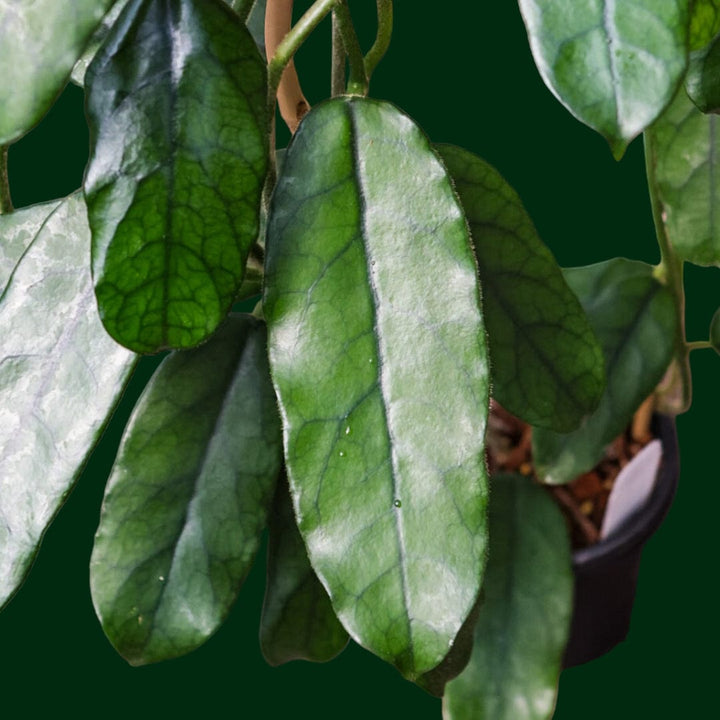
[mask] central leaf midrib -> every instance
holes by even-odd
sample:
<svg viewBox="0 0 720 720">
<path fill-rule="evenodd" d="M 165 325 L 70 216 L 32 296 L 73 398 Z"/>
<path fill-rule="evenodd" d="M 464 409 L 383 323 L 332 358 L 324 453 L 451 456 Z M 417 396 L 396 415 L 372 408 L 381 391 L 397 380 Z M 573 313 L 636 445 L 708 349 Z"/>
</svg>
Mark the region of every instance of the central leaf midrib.
<svg viewBox="0 0 720 720">
<path fill-rule="evenodd" d="M 618 131 L 624 135 L 621 123 L 621 110 L 620 105 L 621 95 L 620 80 L 614 52 L 615 46 L 620 44 L 620 39 L 615 29 L 614 21 L 616 9 L 615 0 L 603 0 L 602 19 L 603 29 L 607 39 L 609 66 L 615 104 L 615 119 Z"/>
<path fill-rule="evenodd" d="M 236 354 L 234 361 L 228 364 L 228 369 L 226 379 L 221 385 L 226 388 L 215 414 L 211 429 L 207 436 L 208 441 L 204 443 L 204 447 L 195 464 L 192 483 L 192 490 L 185 508 L 176 538 L 166 549 L 171 549 L 171 555 L 166 576 L 166 580 L 163 584 L 157 600 L 152 610 L 147 638 L 142 649 L 146 649 L 154 639 L 154 635 L 156 619 L 169 585 L 179 544 L 187 525 L 191 505 L 198 495 L 198 488 L 209 456 L 213 438 L 215 438 L 223 424 L 226 409 L 234 396 L 232 389 L 236 379 L 238 370 L 247 351 L 250 338 L 246 335 Z M 213 595 L 216 596 L 213 587 Z"/>
<path fill-rule="evenodd" d="M 399 491 L 397 460 L 387 410 L 387 402 L 382 377 L 383 355 L 377 330 L 377 308 L 380 303 L 377 286 L 373 280 L 371 252 L 366 240 L 367 236 L 366 215 L 367 205 L 361 161 L 359 155 L 358 138 L 359 134 L 354 110 L 349 101 L 345 106 L 349 122 L 353 177 L 356 185 L 359 204 L 359 236 L 363 245 L 367 276 L 371 297 L 373 335 L 377 359 L 377 386 L 380 390 L 381 404 L 390 457 L 390 472 L 392 484 L 392 495 L 391 502 L 402 495 Z M 408 588 L 409 584 L 404 560 L 407 556 L 402 519 L 399 513 L 393 508 L 394 525 L 400 556 L 399 564 L 402 596 L 405 612 L 409 656 L 414 665 L 414 653 Z"/>
<path fill-rule="evenodd" d="M 170 343 L 169 338 L 170 329 L 169 314 L 170 280 L 170 273 L 173 239 L 173 207 L 175 188 L 176 156 L 178 145 L 176 113 L 178 102 L 178 90 L 174 73 L 169 71 L 169 106 L 170 114 L 169 121 L 166 125 L 169 158 L 165 166 L 165 172 L 167 180 L 167 202 L 165 214 L 165 225 L 166 237 L 163 243 L 164 253 L 164 265 L 162 281 L 162 341 L 167 347 Z M 167 39 L 169 51 L 168 67 L 173 69 L 176 50 L 174 40 L 174 21 L 171 0 L 165 0 L 165 23 L 161 26 Z"/>
</svg>

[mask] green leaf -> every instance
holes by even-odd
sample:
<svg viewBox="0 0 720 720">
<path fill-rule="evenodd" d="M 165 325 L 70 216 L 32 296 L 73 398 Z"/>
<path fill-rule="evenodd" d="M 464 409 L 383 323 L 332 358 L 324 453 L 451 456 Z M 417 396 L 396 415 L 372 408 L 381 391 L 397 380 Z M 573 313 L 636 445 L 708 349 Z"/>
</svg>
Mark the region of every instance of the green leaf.
<svg viewBox="0 0 720 720">
<path fill-rule="evenodd" d="M 689 45 L 691 51 L 696 51 L 705 47 L 720 30 L 720 0 L 694 0 L 692 4 L 692 10 L 689 35 Z"/>
<path fill-rule="evenodd" d="M 264 26 L 267 0 L 256 0 L 253 6 L 247 21 L 247 26 L 255 41 L 262 56 L 265 57 L 266 53 L 264 31 Z"/>
<path fill-rule="evenodd" d="M 535 61 L 545 83 L 574 116 L 607 138 L 616 159 L 621 157 L 630 141 L 652 123 L 670 102 L 685 72 L 687 61 L 688 0 L 519 0 Z"/>
<path fill-rule="evenodd" d="M 114 0 L 111 4 L 110 8 L 93 34 L 82 56 L 78 59 L 73 68 L 70 79 L 79 86 L 84 86 L 85 80 L 85 76 L 87 69 L 105 40 L 114 24 L 122 11 L 127 4 L 128 0 Z"/>
<path fill-rule="evenodd" d="M 15 211 L 9 214 L 0 215 L 0 296 L 22 256 L 44 224 L 47 219 L 61 202 L 56 200 Z"/>
<path fill-rule="evenodd" d="M 148 384 L 129 422 L 108 484 L 91 561 L 91 589 L 96 610 L 109 640 L 131 664 L 138 665 L 182 655 L 202 644 L 223 622 L 254 559 L 272 500 L 281 460 L 281 430 L 266 358 L 266 333 L 263 323 L 248 315 L 231 316 L 210 341 L 199 348 L 165 358 Z"/>
<path fill-rule="evenodd" d="M 676 315 L 671 293 L 653 277 L 653 268 L 641 262 L 620 258 L 590 266 L 565 270 L 567 281 L 580 300 L 603 347 L 607 373 L 607 386 L 598 408 L 578 430 L 565 435 L 542 429 L 533 431 L 533 453 L 537 474 L 547 483 L 564 483 L 589 470 L 601 459 L 605 446 L 625 430 L 636 410 L 662 379 L 672 356 L 676 335 Z"/>
<path fill-rule="evenodd" d="M 720 307 L 715 313 L 710 324 L 709 339 L 710 343 L 715 350 L 720 354 Z"/>
<path fill-rule="evenodd" d="M 0 115 L 0 145 L 8 145 L 23 135 L 39 122 L 64 87 L 75 62 L 79 58 L 96 27 L 111 4 L 111 0 L 74 0 L 69 8 L 68 3 L 55 0 L 0 0 Z"/>
<path fill-rule="evenodd" d="M 666 234 L 668 241 L 682 259 L 703 266 L 720 265 L 720 215 L 718 208 L 720 201 L 720 121 L 716 115 L 703 115 L 684 94 L 680 92 L 671 106 L 654 126 L 645 133 L 645 144 L 649 187 L 657 205 L 656 222 L 660 223 L 658 231 Z"/>
<path fill-rule="evenodd" d="M 602 351 L 579 302 L 567 285 L 560 269 L 548 248 L 542 243 L 518 196 L 494 168 L 467 151 L 451 146 L 439 146 L 439 151 L 452 177 L 471 229 L 483 293 L 483 304 L 490 353 L 493 396 L 506 409 L 531 424 L 566 432 L 577 427 L 583 417 L 596 408 L 602 394 L 604 379 Z"/>
<path fill-rule="evenodd" d="M 97 315 L 87 256 L 90 239 L 84 203 L 77 194 L 59 204 L 51 203 L 0 218 L 0 237 L 9 224 L 16 239 L 36 228 L 36 234 L 0 295 L 0 327 L 4 328 L 0 358 L 0 608 L 4 605 L 26 576 L 44 533 L 70 491 L 114 407 L 137 359 L 107 336 Z"/>
<path fill-rule="evenodd" d="M 92 259 L 99 309 L 106 328 L 119 342 L 140 352 L 196 346 L 210 335 L 226 315 L 242 283 L 246 258 L 258 234 L 260 201 L 267 163 L 266 71 L 253 40 L 234 12 L 220 0 L 174 0 L 131 0 L 87 72 L 88 111 L 91 127 L 91 153 L 85 184 L 90 223 L 93 232 Z"/>
<path fill-rule="evenodd" d="M 485 600 L 481 608 L 475 631 L 475 642 L 470 662 L 462 674 L 447 685 L 443 703 L 443 719 L 448 720 L 547 720 L 553 716 L 562 659 L 569 632 L 573 598 L 573 579 L 569 539 L 562 514 L 546 492 L 522 476 L 499 476 L 493 478 L 490 512 L 490 552 L 484 586 Z"/>
<path fill-rule="evenodd" d="M 488 403 L 488 368 L 475 265 L 466 224 L 447 175 L 425 137 L 410 119 L 391 105 L 362 98 L 339 98 L 317 106 L 303 121 L 288 150 L 272 203 L 268 229 L 264 313 L 268 321 L 271 367 L 284 418 L 286 462 L 298 520 L 312 564 L 331 597 L 335 611 L 353 639 L 415 679 L 443 660 L 476 599 L 484 560 L 486 488 L 483 443 Z"/>
<path fill-rule="evenodd" d="M 255 4 L 255 0 L 225 0 L 234 11 L 244 20 L 248 17 Z"/>
<path fill-rule="evenodd" d="M 717 35 L 706 48 L 691 54 L 688 71 L 685 82 L 685 86 L 688 96 L 700 111 L 704 113 L 720 113 L 720 35 Z"/>
<path fill-rule="evenodd" d="M 298 530 L 287 485 L 284 481 L 278 488 L 270 521 L 266 590 L 260 628 L 260 643 L 263 654 L 268 663 L 275 666 L 297 659 L 319 662 L 329 661 L 344 649 L 348 641 L 347 634 L 335 615 L 328 596 L 311 567 L 302 538 Z"/>
<path fill-rule="evenodd" d="M 73 82 L 82 87 L 85 82 L 85 74 L 89 65 L 94 58 L 121 12 L 129 0 L 114 0 L 111 7 L 94 33 L 85 51 L 75 64 L 71 76 Z M 257 34 L 259 28 L 264 33 L 264 16 L 265 0 L 259 0 L 253 4 L 252 0 L 225 0 L 225 2 L 237 12 L 241 18 L 246 16 L 248 6 L 253 5 L 252 13 L 248 21 L 248 28 L 255 39 L 262 54 L 264 54 L 264 34 L 260 43 Z"/>
</svg>

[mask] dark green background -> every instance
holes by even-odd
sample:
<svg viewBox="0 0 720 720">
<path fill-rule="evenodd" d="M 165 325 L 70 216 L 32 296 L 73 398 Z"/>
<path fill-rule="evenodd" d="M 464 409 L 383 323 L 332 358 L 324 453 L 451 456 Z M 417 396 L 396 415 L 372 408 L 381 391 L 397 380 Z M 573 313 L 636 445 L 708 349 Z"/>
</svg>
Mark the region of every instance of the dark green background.
<svg viewBox="0 0 720 720">
<path fill-rule="evenodd" d="M 0 682 L 6 702 L 13 695 L 37 716 L 68 710 L 81 717 L 182 717 L 351 718 L 440 718 L 439 702 L 400 678 L 396 671 L 355 646 L 326 667 L 299 663 L 273 670 L 263 663 L 257 643 L 257 624 L 262 600 L 264 563 L 257 562 L 227 623 L 204 647 L 187 657 L 157 666 L 133 669 L 113 652 L 94 617 L 88 586 L 88 562 L 105 480 L 132 402 L 155 363 L 145 363 L 70 499 L 49 532 L 29 580 L 0 617 Z M 615 163 L 604 141 L 572 118 L 544 87 L 533 65 L 516 3 L 423 3 L 398 0 L 393 47 L 373 79 L 372 95 L 394 101 L 418 121 L 433 140 L 463 145 L 493 163 L 521 194 L 543 238 L 563 265 L 584 264 L 619 255 L 656 262 L 658 258 L 645 185 L 642 142 L 635 140 L 621 164 Z M 714 698 L 715 666 L 703 660 L 718 641 L 715 583 L 717 509 L 720 505 L 714 410 L 719 398 L 720 359 L 708 350 L 692 355 L 696 389 L 693 409 L 678 420 L 682 466 L 680 489 L 667 521 L 645 550 L 630 638 L 604 658 L 562 674 L 556 720 L 701 717 Z M 18 207 L 67 194 L 80 184 L 88 147 L 80 89 L 70 87 L 44 122 L 9 151 L 12 194 Z M 712 313 L 720 303 L 718 270 L 688 269 L 688 334 L 691 339 L 705 338 Z M 329 81 L 326 65 L 329 27 L 327 21 L 296 61 L 310 102 L 325 98 Z M 357 20 L 366 12 L 361 34 L 366 45 L 371 39 L 374 3 L 351 1 Z"/>
</svg>

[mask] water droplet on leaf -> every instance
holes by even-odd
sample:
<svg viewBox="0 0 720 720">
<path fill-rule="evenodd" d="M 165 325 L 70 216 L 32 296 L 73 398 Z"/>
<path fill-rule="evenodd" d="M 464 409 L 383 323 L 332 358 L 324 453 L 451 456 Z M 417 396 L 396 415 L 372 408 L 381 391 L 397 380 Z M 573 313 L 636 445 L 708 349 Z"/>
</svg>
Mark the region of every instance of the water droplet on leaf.
<svg viewBox="0 0 720 720">
<path fill-rule="evenodd" d="M 400 499 L 395 499 L 394 503 L 393 503 L 396 508 L 400 508 L 402 505 L 402 503 Z"/>
</svg>

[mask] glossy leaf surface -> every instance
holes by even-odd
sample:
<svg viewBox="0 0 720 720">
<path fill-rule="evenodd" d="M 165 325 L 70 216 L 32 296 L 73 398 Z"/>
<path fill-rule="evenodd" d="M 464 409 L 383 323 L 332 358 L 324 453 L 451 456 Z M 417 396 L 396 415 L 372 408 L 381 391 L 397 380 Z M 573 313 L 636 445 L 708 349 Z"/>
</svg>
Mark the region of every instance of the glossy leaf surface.
<svg viewBox="0 0 720 720">
<path fill-rule="evenodd" d="M 541 241 L 518 196 L 493 167 L 467 151 L 451 146 L 439 146 L 439 151 L 452 178 L 470 226 L 483 292 L 483 308 L 488 335 L 494 398 L 509 411 L 531 424 L 566 432 L 577 427 L 581 419 L 597 407 L 604 385 L 602 351 L 579 302 L 568 286 L 551 252 Z"/>
<path fill-rule="evenodd" d="M 266 360 L 266 335 L 263 324 L 251 316 L 231 316 L 209 342 L 191 351 L 173 354 L 164 360 L 149 383 L 128 424 L 107 488 L 91 562 L 91 587 L 96 610 L 110 641 L 130 663 L 139 665 L 185 654 L 205 641 L 223 621 L 253 561 L 272 500 L 281 459 L 280 424 Z"/>
<path fill-rule="evenodd" d="M 598 408 L 579 429 L 567 435 L 541 429 L 533 431 L 533 452 L 538 475 L 548 483 L 564 483 L 589 470 L 600 460 L 605 446 L 626 429 L 635 411 L 661 380 L 670 362 L 676 336 L 676 318 L 673 300 L 669 290 L 653 277 L 653 267 L 640 262 L 619 258 L 594 265 L 566 270 L 566 280 L 579 298 L 602 345 L 606 363 L 607 386 Z"/>
<path fill-rule="evenodd" d="M 37 124 L 64 87 L 75 62 L 79 58 L 96 27 L 111 4 L 111 0 L 74 0 L 70 3 L 53 0 L 0 0 L 0 115 L 0 145 L 6 145 L 20 137 Z"/>
<path fill-rule="evenodd" d="M 690 50 L 695 51 L 704 48 L 720 30 L 720 0 L 693 0 L 689 38 Z"/>
<path fill-rule="evenodd" d="M 22 209 L 0 216 L 0 295 L 1 295 L 17 264 L 25 251 L 32 242 L 46 220 L 58 206 L 61 201 L 53 201 Z"/>
<path fill-rule="evenodd" d="M 562 514 L 546 492 L 523 476 L 497 476 L 493 480 L 490 508 L 490 551 L 484 586 L 484 598 L 475 632 L 475 643 L 469 665 L 460 676 L 447 685 L 443 703 L 444 720 L 548 720 L 553 715 L 563 654 L 567 641 L 572 610 L 573 580 L 569 539 Z"/>
<path fill-rule="evenodd" d="M 445 656 L 477 596 L 484 559 L 486 490 L 483 443 L 488 401 L 488 371 L 475 263 L 464 218 L 446 173 L 420 129 L 390 104 L 357 98 L 333 100 L 318 106 L 304 119 L 288 151 L 272 204 L 267 240 L 265 303 L 272 371 L 284 418 L 286 460 L 296 513 L 313 567 L 331 596 L 336 613 L 353 638 L 413 679 L 436 666 Z"/>
<path fill-rule="evenodd" d="M 0 353 L 0 607 L 7 601 L 28 571 L 45 530 L 66 498 L 118 399 L 134 365 L 136 357 L 110 339 L 104 331 L 97 314 L 88 264 L 89 233 L 84 202 L 75 194 L 56 207 L 54 202 L 16 213 L 19 219 L 50 212 L 43 224 L 34 216 L 23 232 L 34 226 L 39 228 L 0 297 L 0 323 L 3 347 Z M 0 217 L 0 227 L 16 222 L 12 215 Z"/>
<path fill-rule="evenodd" d="M 533 55 L 543 80 L 557 97 L 577 118 L 607 138 L 615 157 L 620 158 L 630 141 L 654 121 L 671 100 L 685 72 L 687 57 L 688 0 L 519 0 Z"/>
<path fill-rule="evenodd" d="M 88 110 L 91 127 L 91 154 L 85 186 L 93 238 L 93 270 L 99 307 L 106 328 L 118 341 L 140 352 L 195 346 L 210 335 L 225 316 L 241 284 L 248 251 L 258 236 L 260 196 L 265 176 L 267 132 L 265 70 L 254 41 L 235 13 L 219 0 L 173 0 L 131 0 L 87 72 Z"/>
<path fill-rule="evenodd" d="M 84 85 L 86 69 L 97 53 L 128 0 L 115 0 L 111 7 L 93 34 L 84 53 L 75 64 L 71 76 L 72 81 L 80 86 Z M 247 25 L 257 42 L 256 29 L 257 24 L 264 25 L 264 0 L 254 3 L 250 0 L 226 0 L 224 1 L 242 17 L 247 11 L 247 6 L 253 5 L 252 12 L 253 27 L 250 26 L 250 18 Z"/>
<path fill-rule="evenodd" d="M 82 56 L 78 59 L 73 68 L 71 75 L 71 80 L 79 86 L 84 86 L 85 78 L 85 74 L 89 65 L 94 58 L 102 44 L 108 35 L 113 25 L 128 2 L 128 0 L 115 0 L 92 35 Z"/>
<path fill-rule="evenodd" d="M 297 526 L 287 486 L 284 482 L 278 489 L 270 522 L 267 570 L 267 583 L 260 628 L 260 645 L 266 661 L 274 666 L 296 659 L 324 662 L 336 657 L 345 647 L 349 637 L 335 615 L 327 593 L 317 578 L 308 560 L 306 548 Z"/>
<path fill-rule="evenodd" d="M 672 105 L 645 135 L 649 185 L 659 207 L 658 215 L 662 224 L 660 231 L 666 233 L 668 240 L 681 258 L 699 265 L 720 265 L 720 124 L 717 115 L 705 115 L 698 110 L 682 91 Z"/>
<path fill-rule="evenodd" d="M 685 87 L 688 95 L 697 108 L 704 113 L 720 113 L 720 36 L 717 36 L 706 48 L 691 54 L 688 71 L 685 82 Z"/>
</svg>

